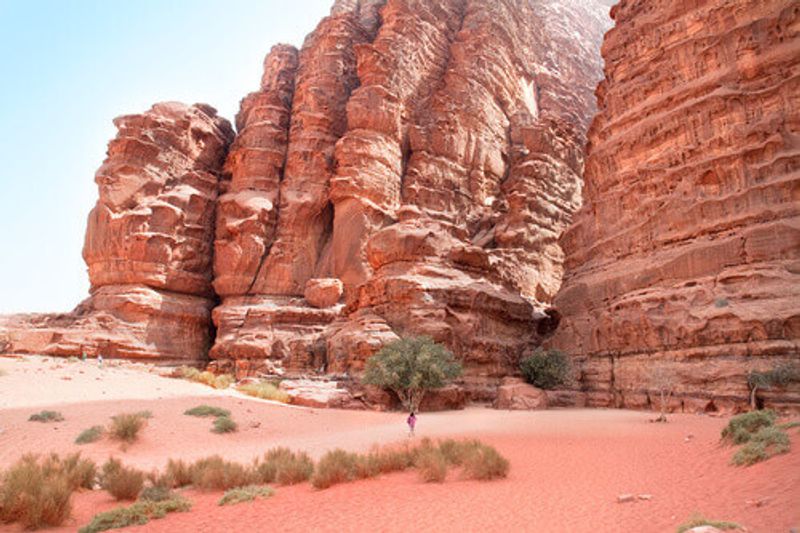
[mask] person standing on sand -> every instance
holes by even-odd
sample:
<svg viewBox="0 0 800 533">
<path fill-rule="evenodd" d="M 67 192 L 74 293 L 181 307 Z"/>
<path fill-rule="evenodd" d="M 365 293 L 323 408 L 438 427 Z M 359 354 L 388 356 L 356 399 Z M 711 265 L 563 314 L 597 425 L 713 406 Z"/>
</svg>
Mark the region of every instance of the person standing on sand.
<svg viewBox="0 0 800 533">
<path fill-rule="evenodd" d="M 407 419 L 407 423 L 409 427 L 409 437 L 413 437 L 415 432 L 416 417 L 414 412 L 412 410 L 411 412 Z"/>
</svg>

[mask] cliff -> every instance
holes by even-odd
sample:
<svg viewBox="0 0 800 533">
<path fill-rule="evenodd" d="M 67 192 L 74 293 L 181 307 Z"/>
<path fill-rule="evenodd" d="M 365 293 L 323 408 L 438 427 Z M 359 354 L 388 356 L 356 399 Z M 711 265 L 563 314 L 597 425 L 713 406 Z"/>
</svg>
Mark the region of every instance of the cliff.
<svg viewBox="0 0 800 533">
<path fill-rule="evenodd" d="M 747 372 L 800 360 L 800 110 L 800 5 L 788 0 L 762 0 L 684 2 L 623 0 L 611 11 L 616 24 L 604 41 L 605 79 L 597 89 L 598 113 L 590 128 L 583 205 L 561 242 L 566 254 L 564 283 L 554 302 L 564 318 L 551 344 L 574 356 L 590 405 L 640 407 L 654 403 L 653 369 L 661 368 L 672 374 L 676 392 L 672 407 L 692 411 L 742 408 L 748 402 Z M 800 389 L 764 392 L 766 404 L 780 407 L 800 404 Z"/>
</svg>

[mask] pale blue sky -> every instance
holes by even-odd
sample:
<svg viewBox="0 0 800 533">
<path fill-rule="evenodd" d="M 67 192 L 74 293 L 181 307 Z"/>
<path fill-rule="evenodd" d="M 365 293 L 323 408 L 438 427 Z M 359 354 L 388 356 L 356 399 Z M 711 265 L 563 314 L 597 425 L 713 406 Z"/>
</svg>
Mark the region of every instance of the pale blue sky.
<svg viewBox="0 0 800 533">
<path fill-rule="evenodd" d="M 0 313 L 28 311 L 69 311 L 87 295 L 89 286 L 81 251 L 87 216 L 97 197 L 93 174 L 104 158 L 107 141 L 116 133 L 111 120 L 118 115 L 141 112 L 157 101 L 207 102 L 217 108 L 221 115 L 232 120 L 241 97 L 258 87 L 264 54 L 278 41 L 298 45 L 327 13 L 334 0 L 0 0 L 0 229 Z"/>
</svg>

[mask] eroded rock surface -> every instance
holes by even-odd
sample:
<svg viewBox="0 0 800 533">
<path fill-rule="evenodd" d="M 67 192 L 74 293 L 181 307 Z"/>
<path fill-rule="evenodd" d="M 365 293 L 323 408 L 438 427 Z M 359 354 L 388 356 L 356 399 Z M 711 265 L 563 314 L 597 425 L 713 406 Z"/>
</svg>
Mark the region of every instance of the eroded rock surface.
<svg viewBox="0 0 800 533">
<path fill-rule="evenodd" d="M 427 334 L 451 347 L 468 369 L 462 385 L 475 397 L 491 398 L 501 377 L 516 370 L 517 359 L 557 325 L 557 317 L 546 311 L 561 281 L 563 256 L 557 238 L 579 205 L 585 131 L 594 109 L 593 90 L 601 74 L 598 48 L 609 22 L 605 7 L 591 2 L 498 0 L 384 1 L 339 1 L 299 50 L 276 46 L 266 59 L 262 88 L 244 99 L 237 121 L 240 131 L 226 162 L 226 192 L 218 204 L 214 285 L 223 302 L 213 313 L 218 335 L 211 354 L 216 366 L 246 373 L 318 372 L 347 377 L 360 374 L 367 359 L 384 344 L 401 336 Z M 343 289 L 343 304 L 332 297 L 314 302 L 318 292 L 306 290 L 317 279 L 339 280 Z"/>
<path fill-rule="evenodd" d="M 599 112 L 592 125 L 585 175 L 584 204 L 562 241 L 566 256 L 566 278 L 554 304 L 564 316 L 552 344 L 576 358 L 589 405 L 639 407 L 656 401 L 656 392 L 649 379 L 653 368 L 663 366 L 675 372 L 677 389 L 671 407 L 692 410 L 736 409 L 747 405 L 746 373 L 751 369 L 768 369 L 784 361 L 800 362 L 800 60 L 800 5 L 789 0 L 761 0 L 684 2 L 623 0 L 612 10 L 617 26 L 607 34 L 603 48 L 606 77 L 597 90 Z M 769 405 L 800 405 L 800 389 L 765 393 Z"/>
<path fill-rule="evenodd" d="M 89 216 L 83 254 L 88 267 L 91 284 L 91 296 L 70 313 L 55 315 L 23 315 L 4 317 L 0 323 L 0 337 L 4 338 L 9 352 L 63 355 L 94 355 L 171 360 L 202 360 L 210 343 L 210 314 L 214 304 L 211 263 L 214 225 L 214 212 L 220 172 L 233 132 L 227 121 L 217 116 L 213 108 L 200 104 L 189 106 L 177 103 L 160 103 L 143 114 L 123 116 L 115 120 L 119 135 L 109 143 L 107 157 L 95 175 L 100 197 Z"/>
</svg>

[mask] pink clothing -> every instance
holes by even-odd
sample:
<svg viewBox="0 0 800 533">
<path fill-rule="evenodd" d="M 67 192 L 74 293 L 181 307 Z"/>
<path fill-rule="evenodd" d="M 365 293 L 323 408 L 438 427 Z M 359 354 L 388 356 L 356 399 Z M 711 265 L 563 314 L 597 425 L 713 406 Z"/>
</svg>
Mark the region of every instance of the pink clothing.
<svg viewBox="0 0 800 533">
<path fill-rule="evenodd" d="M 416 422 L 416 416 L 412 414 L 407 418 L 407 423 L 412 430 L 414 429 Z"/>
</svg>

